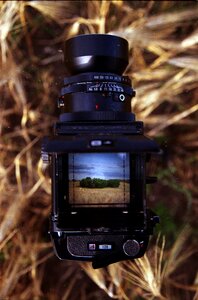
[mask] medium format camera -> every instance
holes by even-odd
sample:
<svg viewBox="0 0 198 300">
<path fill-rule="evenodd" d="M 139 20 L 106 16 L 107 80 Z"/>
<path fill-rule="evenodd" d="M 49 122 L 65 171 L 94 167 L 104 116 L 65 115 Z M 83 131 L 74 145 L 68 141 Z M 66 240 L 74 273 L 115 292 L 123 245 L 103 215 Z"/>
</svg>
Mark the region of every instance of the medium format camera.
<svg viewBox="0 0 198 300">
<path fill-rule="evenodd" d="M 146 165 L 152 152 L 159 152 L 158 144 L 143 135 L 143 122 L 135 120 L 135 116 L 131 111 L 131 98 L 136 95 L 132 88 L 130 78 L 122 75 L 128 63 L 128 42 L 124 39 L 116 36 L 104 34 L 91 34 L 89 35 L 81 35 L 68 39 L 64 46 L 64 59 L 66 67 L 71 76 L 64 78 L 64 83 L 58 103 L 61 112 L 59 120 L 54 127 L 54 135 L 43 139 L 42 148 L 42 157 L 45 162 L 49 162 L 51 170 L 52 188 L 52 211 L 50 221 L 50 233 L 56 254 L 61 259 L 92 261 L 93 267 L 98 268 L 122 260 L 138 258 L 144 255 L 148 244 L 149 237 L 153 232 L 154 225 L 159 222 L 159 218 L 146 206 L 146 184 L 155 182 L 157 178 L 146 176 Z"/>
</svg>

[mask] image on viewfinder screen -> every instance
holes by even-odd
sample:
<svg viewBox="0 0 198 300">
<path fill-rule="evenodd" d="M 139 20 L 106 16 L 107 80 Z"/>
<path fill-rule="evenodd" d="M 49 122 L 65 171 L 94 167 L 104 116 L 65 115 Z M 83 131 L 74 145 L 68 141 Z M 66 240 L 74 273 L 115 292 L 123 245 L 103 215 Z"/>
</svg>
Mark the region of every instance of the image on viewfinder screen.
<svg viewBox="0 0 198 300">
<path fill-rule="evenodd" d="M 125 206 L 129 203 L 130 197 L 130 186 L 129 182 L 130 178 L 129 165 L 129 153 L 71 153 L 69 156 L 69 203 L 76 206 L 113 206 Z"/>
</svg>

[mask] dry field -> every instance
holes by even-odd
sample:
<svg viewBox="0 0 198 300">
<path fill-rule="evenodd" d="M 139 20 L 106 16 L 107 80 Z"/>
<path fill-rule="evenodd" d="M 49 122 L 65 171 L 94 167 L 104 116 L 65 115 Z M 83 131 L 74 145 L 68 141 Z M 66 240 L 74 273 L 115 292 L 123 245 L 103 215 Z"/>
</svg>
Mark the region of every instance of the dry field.
<svg viewBox="0 0 198 300">
<path fill-rule="evenodd" d="M 74 183 L 70 182 L 70 188 L 71 194 L 70 199 L 74 198 L 73 204 L 104 204 L 116 204 L 120 203 L 124 204 L 129 202 L 129 183 L 125 183 L 121 182 L 118 188 L 108 188 L 110 187 L 102 188 L 84 188 L 80 187 L 80 184 L 78 180 Z M 124 194 L 124 190 L 125 188 L 125 192 Z"/>
<path fill-rule="evenodd" d="M 0 1 L 0 209 L 0 300 L 144 300 L 198 300 L 198 255 L 197 250 L 198 188 L 198 144 L 197 140 L 198 132 L 198 48 L 198 1 L 128 1 L 116 0 L 88 1 Z M 76 34 L 107 33 L 118 35 L 128 40 L 130 51 L 129 64 L 125 72 L 132 80 L 136 95 L 132 102 L 131 106 L 137 120 L 143 120 L 145 125 L 145 133 L 158 141 L 164 154 L 158 159 L 149 165 L 150 175 L 158 175 L 158 183 L 152 186 L 148 186 L 147 199 L 149 206 L 160 216 L 161 224 L 157 226 L 145 257 L 133 261 L 121 262 L 99 270 L 93 270 L 90 263 L 80 264 L 74 261 L 59 261 L 54 254 L 48 233 L 48 222 L 51 206 L 51 193 L 49 173 L 40 158 L 41 140 L 43 136 L 53 134 L 52 124 L 59 118 L 56 104 L 63 82 L 63 78 L 67 73 L 63 61 L 63 42 Z"/>
</svg>

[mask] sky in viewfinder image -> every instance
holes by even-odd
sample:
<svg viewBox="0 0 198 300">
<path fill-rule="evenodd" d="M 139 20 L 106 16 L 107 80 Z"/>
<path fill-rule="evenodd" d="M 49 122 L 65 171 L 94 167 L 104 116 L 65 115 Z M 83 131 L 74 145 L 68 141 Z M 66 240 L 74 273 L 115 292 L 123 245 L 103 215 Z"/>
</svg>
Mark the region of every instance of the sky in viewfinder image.
<svg viewBox="0 0 198 300">
<path fill-rule="evenodd" d="M 112 179 L 129 180 L 129 153 L 76 153 L 69 155 L 69 180 L 75 179 L 76 180 L 80 180 L 87 177 L 105 179 Z"/>
</svg>

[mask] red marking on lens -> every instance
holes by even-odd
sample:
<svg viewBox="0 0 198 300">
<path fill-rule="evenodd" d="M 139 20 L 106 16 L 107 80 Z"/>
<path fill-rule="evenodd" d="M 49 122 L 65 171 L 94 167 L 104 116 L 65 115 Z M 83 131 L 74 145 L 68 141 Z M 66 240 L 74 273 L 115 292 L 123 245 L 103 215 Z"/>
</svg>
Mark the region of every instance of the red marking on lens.
<svg viewBox="0 0 198 300">
<path fill-rule="evenodd" d="M 97 103 L 95 106 L 96 110 L 100 109 L 99 108 L 99 105 Z"/>
</svg>

